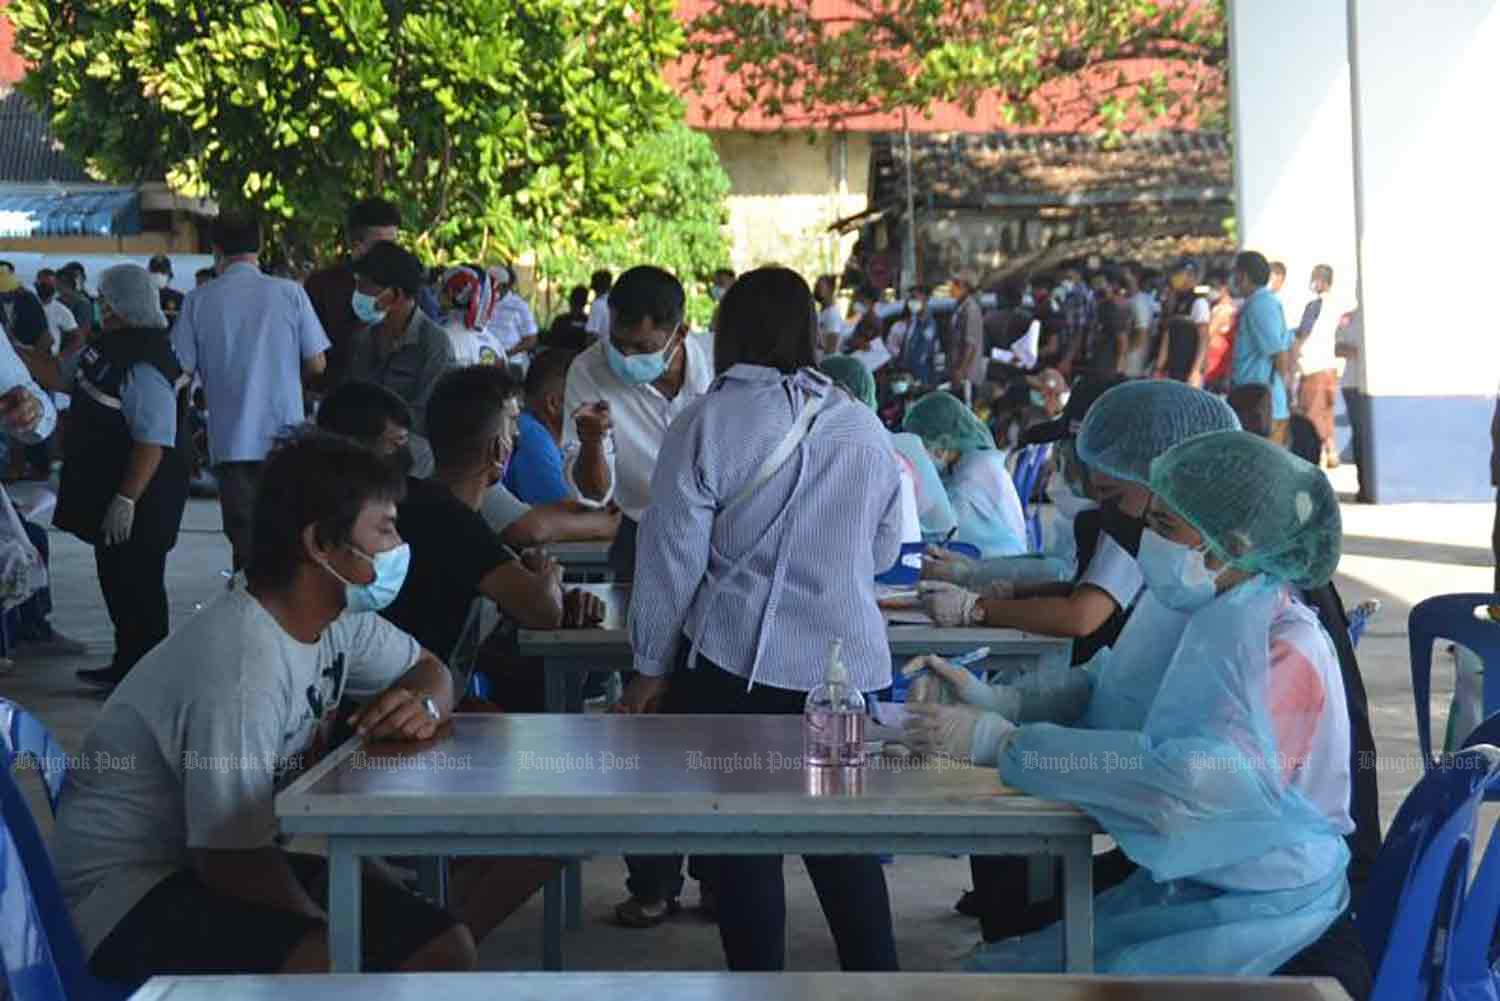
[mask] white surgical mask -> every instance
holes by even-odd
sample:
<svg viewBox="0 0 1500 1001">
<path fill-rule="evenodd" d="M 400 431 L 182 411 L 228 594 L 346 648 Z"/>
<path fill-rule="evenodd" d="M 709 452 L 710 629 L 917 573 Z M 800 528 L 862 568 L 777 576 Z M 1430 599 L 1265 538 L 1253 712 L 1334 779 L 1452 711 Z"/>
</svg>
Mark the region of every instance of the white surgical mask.
<svg viewBox="0 0 1500 1001">
<path fill-rule="evenodd" d="M 163 274 L 152 272 L 150 278 L 153 284 L 158 290 L 165 289 L 169 282 L 169 276 Z"/>
<path fill-rule="evenodd" d="M 1142 535 L 1137 561 L 1148 588 L 1163 605 L 1179 612 L 1190 613 L 1208 605 L 1217 596 L 1217 573 L 1206 566 L 1206 554 L 1202 548 L 1193 548 L 1170 540 L 1148 528 Z"/>
</svg>

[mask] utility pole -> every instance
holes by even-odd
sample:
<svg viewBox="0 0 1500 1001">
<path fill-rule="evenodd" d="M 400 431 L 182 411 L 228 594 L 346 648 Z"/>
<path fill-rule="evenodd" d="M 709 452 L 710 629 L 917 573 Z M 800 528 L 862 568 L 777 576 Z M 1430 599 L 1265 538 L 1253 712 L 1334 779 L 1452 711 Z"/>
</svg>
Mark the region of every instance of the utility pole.
<svg viewBox="0 0 1500 1001">
<path fill-rule="evenodd" d="M 904 242 L 902 257 L 902 275 L 901 291 L 904 298 L 916 282 L 916 240 L 915 203 L 913 177 L 912 149 L 907 110 L 903 109 L 902 114 L 905 167 L 906 219 L 906 238 Z"/>
</svg>

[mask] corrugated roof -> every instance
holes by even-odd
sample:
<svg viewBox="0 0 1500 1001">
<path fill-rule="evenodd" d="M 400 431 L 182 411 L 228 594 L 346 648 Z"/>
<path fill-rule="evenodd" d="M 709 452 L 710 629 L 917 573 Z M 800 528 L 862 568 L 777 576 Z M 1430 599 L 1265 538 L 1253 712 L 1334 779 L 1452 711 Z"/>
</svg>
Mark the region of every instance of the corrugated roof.
<svg viewBox="0 0 1500 1001">
<path fill-rule="evenodd" d="M 31 106 L 19 92 L 11 91 L 0 98 L 0 183 L 36 184 L 49 182 L 70 183 L 87 183 L 92 181 L 82 166 L 69 158 L 51 135 L 44 120 Z"/>
<path fill-rule="evenodd" d="M 1207 131 L 1175 131 L 1132 135 L 1115 147 L 1080 134 L 912 135 L 912 184 L 920 204 L 938 207 L 997 207 L 1007 205 L 1078 205 L 1138 202 L 1226 201 L 1232 198 L 1232 149 L 1225 135 Z M 905 204 L 905 146 L 899 135 L 878 136 L 873 144 L 871 205 L 878 206 Z"/>
</svg>

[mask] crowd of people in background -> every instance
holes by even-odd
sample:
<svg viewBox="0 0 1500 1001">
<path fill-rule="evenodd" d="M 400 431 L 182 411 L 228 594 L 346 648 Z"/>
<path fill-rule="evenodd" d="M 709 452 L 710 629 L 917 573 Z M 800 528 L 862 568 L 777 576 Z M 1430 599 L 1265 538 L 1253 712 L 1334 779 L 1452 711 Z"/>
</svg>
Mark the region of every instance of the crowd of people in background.
<svg viewBox="0 0 1500 1001">
<path fill-rule="evenodd" d="M 326 969 L 321 861 L 277 847 L 273 792 L 345 734 L 424 740 L 459 706 L 542 711 L 543 671 L 516 651 L 515 629 L 589 628 L 604 614 L 597 596 L 566 587 L 550 542 L 607 540 L 614 579 L 635 582 L 628 624 L 637 669 L 615 704 L 624 713 L 795 713 L 822 676 L 821 653 L 837 635 L 856 687 L 874 692 L 893 683 L 875 580 L 927 545 L 921 603 L 940 627 L 1012 626 L 1073 641 L 1047 689 L 981 685 L 936 658 L 925 664 L 961 693 L 955 705 L 916 707 L 908 724 L 912 746 L 998 767 L 1009 784 L 1097 810 L 1123 850 L 1099 863 L 1102 968 L 1141 952 L 1166 972 L 1332 972 L 1359 992 L 1343 839 L 1366 861 L 1367 802 L 1351 802 L 1347 747 L 1365 697 L 1348 664 L 1317 640 L 1343 610 L 1325 590 L 1338 556 L 1338 506 L 1318 467 L 1339 464 L 1334 415 L 1343 360 L 1358 355 L 1357 326 L 1332 296 L 1332 267 L 1314 267 L 1304 296 L 1291 294 L 1285 268 L 1252 250 L 1212 268 L 1186 258 L 1161 271 L 1128 262 L 1069 261 L 1046 273 L 996 279 L 961 270 L 942 286 L 887 290 L 771 267 L 680 277 L 652 265 L 596 271 L 543 328 L 507 261 L 429 266 L 404 243 L 398 209 L 372 198 L 349 209 L 343 258 L 299 282 L 265 273 L 256 221 L 224 215 L 211 228 L 215 267 L 179 293 L 167 257 L 108 268 L 91 287 L 82 264 L 40 273 L 26 289 L 0 261 L 0 414 L 17 474 L 45 480 L 61 460 L 54 514 L 44 488 L 0 521 L 1 651 L 81 652 L 50 625 L 43 576 L 46 520 L 90 545 L 116 638 L 111 663 L 78 676 L 112 691 L 84 753 L 263 754 L 265 770 L 70 775 L 58 822 L 57 866 L 96 974 L 124 983 L 157 973 Z M 1192 806 L 1206 791 L 1166 775 L 1134 801 L 1103 785 L 1041 783 L 1022 761 L 1058 738 L 1040 722 L 1088 728 L 1111 750 L 1165 738 L 1154 694 L 1198 740 L 1224 741 L 1213 721 L 1185 720 L 1198 700 L 1230 696 L 1261 752 L 1295 757 L 1280 798 L 1246 807 L 1277 838 L 1228 850 Z M 549 859 L 508 859 L 466 868 L 447 911 L 379 875 L 366 876 L 366 969 L 455 969 L 473 965 L 475 943 L 557 870 Z M 786 915 L 779 857 L 689 860 L 732 970 L 781 969 Z M 845 969 L 898 967 L 886 880 L 876 858 L 807 859 Z M 1005 860 L 976 858 L 962 911 L 980 919 L 990 945 L 972 959 L 978 968 L 1035 969 L 1057 906 L 1012 907 L 1026 874 Z M 205 482 L 218 495 L 232 576 L 224 595 L 172 631 L 164 576 L 191 488 Z M 618 924 L 649 929 L 680 911 L 684 859 L 632 857 Z M 1171 922 L 1218 927 L 1252 916 L 1274 939 L 1173 956 Z M 1242 633 L 1270 650 L 1210 677 L 1163 670 Z M 1290 717 L 1265 681 L 1285 669 L 1318 698 L 1318 712 Z M 1014 469 L 1025 445 L 1050 448 L 1048 487 L 1023 497 Z M 1153 868 L 1242 874 L 1240 882 L 1195 882 L 1191 901 L 1146 877 Z M 700 283 L 714 314 L 694 330 L 684 281 Z M 1144 833 L 1135 818 L 1154 809 L 1181 819 L 1183 828 Z M 1045 501 L 1053 513 L 1042 552 L 1025 513 Z M 1093 669 L 1110 651 L 1137 687 Z"/>
</svg>

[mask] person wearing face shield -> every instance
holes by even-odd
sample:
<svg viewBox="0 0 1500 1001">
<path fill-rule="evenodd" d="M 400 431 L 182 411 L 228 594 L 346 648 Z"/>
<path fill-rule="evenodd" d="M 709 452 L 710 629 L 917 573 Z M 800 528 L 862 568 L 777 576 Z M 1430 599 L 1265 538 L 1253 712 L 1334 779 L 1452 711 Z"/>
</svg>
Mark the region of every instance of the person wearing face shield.
<svg viewBox="0 0 1500 1001">
<path fill-rule="evenodd" d="M 1141 590 L 1142 577 L 1135 561 L 1144 525 L 1151 461 L 1192 435 L 1239 427 L 1233 413 L 1218 398 L 1180 383 L 1132 381 L 1109 387 L 1091 403 L 1083 385 L 1076 394 L 1084 414 L 1072 440 L 1061 448 L 1071 453 L 1059 478 L 1083 484 L 1093 510 L 1079 512 L 1073 538 L 1087 541 L 1092 527 L 1094 553 L 1083 552 L 1085 569 L 1071 593 L 1083 592 L 1076 607 L 1063 596 L 1023 601 L 991 596 L 1007 587 L 1006 577 L 991 577 L 1005 562 L 972 564 L 949 557 L 932 560 L 923 570 L 930 579 L 950 582 L 936 587 L 928 583 L 924 602 L 939 624 L 987 623 L 990 611 L 1003 618 L 1025 608 L 1033 619 L 1049 617 L 1055 628 L 1058 613 L 1094 615 L 1107 599 L 1130 611 L 1116 633 L 1112 619 L 1074 641 L 1075 664 L 1092 651 L 1085 664 L 1103 691 L 1077 725 L 1111 727 L 1140 725 L 1150 695 L 1185 624 L 1185 617 Z M 979 917 L 985 941 L 1001 940 L 1040 927 L 1034 916 L 1015 904 L 1027 892 L 1025 861 L 1011 857 L 972 857 L 974 891 L 961 902 L 964 913 Z M 1031 683 L 1042 683 L 1060 718 L 1074 720 L 1090 689 L 1083 672 L 1059 667 L 1033 674 Z M 1103 887 L 1120 878 L 1116 859 L 1107 855 L 1096 861 L 1096 882 Z M 931 660 L 919 657 L 904 668 L 909 675 L 920 671 Z"/>
<path fill-rule="evenodd" d="M 1139 563 L 1151 595 L 1186 620 L 1136 719 L 1087 726 L 1099 700 L 1110 697 L 1105 670 L 1074 671 L 1068 700 L 1057 697 L 1058 678 L 1032 677 L 1012 688 L 992 689 L 945 665 L 937 670 L 959 684 L 960 705 L 913 705 L 907 737 L 919 749 L 997 765 L 1006 785 L 1043 798 L 1077 804 L 1096 818 L 1138 869 L 1095 901 L 1095 970 L 1105 974 L 1262 976 L 1283 970 L 1335 974 L 1356 997 L 1368 992 L 1368 975 L 1346 912 L 1350 899 L 1346 834 L 1351 832 L 1350 720 L 1335 646 L 1295 590 L 1325 585 L 1339 561 L 1341 530 L 1338 500 L 1322 472 L 1254 434 L 1224 431 L 1190 437 L 1153 461 Z M 1060 964 L 1061 927 L 1055 924 L 1032 935 L 984 946 L 969 957 L 971 970 L 1040 971 Z M 1046 764 L 1061 759 L 1087 763 L 1065 772 Z"/>
<path fill-rule="evenodd" d="M 938 547 L 928 550 L 923 569 L 925 601 L 938 624 L 950 627 L 971 624 L 968 619 L 982 616 L 985 625 L 1016 628 L 1044 635 L 1074 637 L 1073 663 L 1081 663 L 1115 640 L 1143 584 L 1133 556 L 1139 543 L 1139 526 L 1113 510 L 1101 511 L 1089 493 L 1089 472 L 1077 456 L 1075 440 L 1095 399 L 1125 380 L 1117 376 L 1080 381 L 1059 418 L 1032 426 L 1022 435 L 1025 444 L 1055 443 L 1056 473 L 1049 482 L 1048 495 L 1054 510 L 1042 558 L 1026 555 L 978 561 Z M 967 617 L 959 617 L 971 593 L 979 596 Z"/>
<path fill-rule="evenodd" d="M 449 669 L 417 641 L 374 613 L 402 588 L 408 553 L 395 521 L 405 482 L 390 464 L 348 439 L 313 431 L 283 441 L 265 462 L 247 571 L 143 658 L 101 709 L 82 747 L 87 760 L 130 761 L 131 768 L 71 769 L 50 846 L 62 891 L 93 975 L 128 989 L 159 973 L 327 972 L 327 861 L 282 847 L 274 805 L 276 790 L 331 749 L 339 710 L 356 698 L 364 703 L 348 720 L 365 740 L 429 740 L 451 715 L 455 695 Z M 475 962 L 474 940 L 490 930 L 445 911 L 371 868 L 364 875 L 365 963 L 371 969 L 419 971 L 471 969 Z M 157 309 L 154 291 L 137 266 L 145 302 Z M 100 288 L 108 302 L 113 282 L 105 278 Z"/>
<path fill-rule="evenodd" d="M 178 396 L 187 379 L 168 336 L 168 321 L 159 306 L 157 291 L 147 272 L 136 265 L 119 265 L 103 272 L 99 284 L 102 334 L 81 354 L 54 525 L 93 545 L 100 586 L 115 632 L 115 654 L 108 667 L 79 671 L 81 680 L 109 687 L 118 684 L 145 654 L 168 635 L 168 600 L 165 582 L 166 556 L 175 545 L 188 493 L 188 457 L 191 453 Z"/>
<path fill-rule="evenodd" d="M 977 546 L 983 559 L 1020 555 L 1026 552 L 1026 531 L 1023 511 L 1006 463 L 1006 453 L 996 448 L 992 433 L 957 397 L 945 392 L 933 392 L 922 398 L 908 412 L 902 429 L 921 438 L 939 472 L 957 520 L 956 540 Z"/>
</svg>

